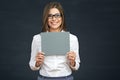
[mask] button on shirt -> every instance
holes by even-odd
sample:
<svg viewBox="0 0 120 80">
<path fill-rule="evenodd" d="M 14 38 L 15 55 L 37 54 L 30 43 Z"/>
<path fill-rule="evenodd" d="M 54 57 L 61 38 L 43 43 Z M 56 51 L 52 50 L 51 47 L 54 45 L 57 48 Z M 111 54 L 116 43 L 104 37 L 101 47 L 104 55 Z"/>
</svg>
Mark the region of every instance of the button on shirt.
<svg viewBox="0 0 120 80">
<path fill-rule="evenodd" d="M 31 56 L 29 64 L 31 69 L 34 70 L 39 70 L 40 75 L 50 77 L 58 77 L 67 76 L 71 74 L 72 72 L 72 70 L 78 70 L 78 69 L 80 65 L 79 49 L 79 46 L 78 39 L 75 35 L 71 34 L 70 35 L 70 51 L 74 51 L 76 53 L 76 57 L 75 61 L 76 63 L 74 67 L 73 67 L 69 65 L 69 61 L 67 59 L 66 54 L 65 56 L 55 55 L 49 56 L 45 56 L 43 64 L 39 67 L 36 67 L 35 64 L 36 63 L 35 58 L 38 52 L 41 52 L 41 38 L 40 34 L 36 34 L 38 35 L 34 35 L 32 42 L 31 49 Z"/>
</svg>

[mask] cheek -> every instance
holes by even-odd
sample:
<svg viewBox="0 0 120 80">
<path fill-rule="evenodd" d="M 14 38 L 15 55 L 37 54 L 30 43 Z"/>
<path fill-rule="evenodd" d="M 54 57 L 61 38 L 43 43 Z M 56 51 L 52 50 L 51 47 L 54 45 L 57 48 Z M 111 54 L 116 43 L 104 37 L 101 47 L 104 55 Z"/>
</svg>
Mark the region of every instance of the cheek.
<svg viewBox="0 0 120 80">
<path fill-rule="evenodd" d="M 47 24 L 50 26 L 50 23 L 52 23 L 48 20 Z"/>
<path fill-rule="evenodd" d="M 62 20 L 63 19 L 59 20 L 59 24 L 61 25 L 62 24 Z"/>
</svg>

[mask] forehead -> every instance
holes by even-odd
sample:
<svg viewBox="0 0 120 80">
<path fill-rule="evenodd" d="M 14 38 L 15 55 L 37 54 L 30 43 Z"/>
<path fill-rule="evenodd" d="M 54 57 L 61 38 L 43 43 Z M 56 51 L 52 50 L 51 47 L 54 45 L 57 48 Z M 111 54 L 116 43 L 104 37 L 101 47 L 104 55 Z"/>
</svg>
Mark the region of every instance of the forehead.
<svg viewBox="0 0 120 80">
<path fill-rule="evenodd" d="M 60 11 L 56 8 L 52 8 L 49 10 L 49 14 L 53 14 L 60 13 Z"/>
</svg>

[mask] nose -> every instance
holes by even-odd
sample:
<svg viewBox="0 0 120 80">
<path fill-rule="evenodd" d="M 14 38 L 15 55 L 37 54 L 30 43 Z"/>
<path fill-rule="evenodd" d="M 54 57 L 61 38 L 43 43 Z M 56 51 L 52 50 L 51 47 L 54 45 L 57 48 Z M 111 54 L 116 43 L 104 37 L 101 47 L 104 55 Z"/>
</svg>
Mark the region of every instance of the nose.
<svg viewBox="0 0 120 80">
<path fill-rule="evenodd" d="M 54 15 L 52 18 L 52 20 L 55 20 L 56 19 Z"/>
</svg>

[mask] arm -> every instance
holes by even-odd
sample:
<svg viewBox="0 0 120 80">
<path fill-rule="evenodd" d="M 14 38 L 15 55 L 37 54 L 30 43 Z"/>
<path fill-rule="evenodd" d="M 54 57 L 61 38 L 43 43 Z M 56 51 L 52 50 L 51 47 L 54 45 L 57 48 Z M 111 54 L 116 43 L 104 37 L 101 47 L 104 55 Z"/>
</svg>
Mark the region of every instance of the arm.
<svg viewBox="0 0 120 80">
<path fill-rule="evenodd" d="M 79 52 L 79 47 L 78 38 L 76 36 L 72 36 L 71 39 L 71 49 L 70 50 L 72 51 L 68 52 L 69 56 L 68 54 L 69 60 L 68 58 L 69 62 L 69 66 L 70 66 L 72 70 L 78 70 L 80 65 L 80 61 Z"/>
<path fill-rule="evenodd" d="M 41 45 L 40 37 L 41 36 L 37 35 L 33 37 L 31 48 L 31 55 L 29 65 L 32 70 L 39 70 L 40 68 L 40 66 L 36 66 L 36 56 L 39 50 L 38 46 L 39 48 Z"/>
</svg>

